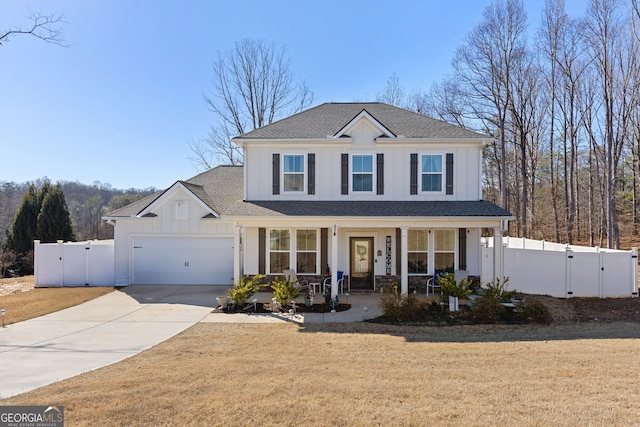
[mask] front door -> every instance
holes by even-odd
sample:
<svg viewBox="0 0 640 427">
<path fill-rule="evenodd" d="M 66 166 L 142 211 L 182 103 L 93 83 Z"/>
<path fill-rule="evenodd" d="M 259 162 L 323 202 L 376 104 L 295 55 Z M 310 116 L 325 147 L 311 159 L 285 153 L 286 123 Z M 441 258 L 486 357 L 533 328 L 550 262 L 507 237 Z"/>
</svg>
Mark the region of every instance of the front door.
<svg viewBox="0 0 640 427">
<path fill-rule="evenodd" d="M 373 237 L 350 237 L 350 285 L 351 289 L 374 290 L 374 268 Z"/>
</svg>

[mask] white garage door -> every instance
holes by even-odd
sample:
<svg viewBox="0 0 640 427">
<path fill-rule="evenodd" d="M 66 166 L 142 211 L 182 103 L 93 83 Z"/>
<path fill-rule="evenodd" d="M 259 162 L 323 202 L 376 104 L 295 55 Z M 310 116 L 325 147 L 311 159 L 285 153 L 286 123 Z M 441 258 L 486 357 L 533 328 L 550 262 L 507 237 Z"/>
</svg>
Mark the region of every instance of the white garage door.
<svg viewBox="0 0 640 427">
<path fill-rule="evenodd" d="M 233 280 L 233 238 L 134 238 L 133 247 L 133 284 L 165 284 L 186 285 L 231 284 Z"/>
</svg>

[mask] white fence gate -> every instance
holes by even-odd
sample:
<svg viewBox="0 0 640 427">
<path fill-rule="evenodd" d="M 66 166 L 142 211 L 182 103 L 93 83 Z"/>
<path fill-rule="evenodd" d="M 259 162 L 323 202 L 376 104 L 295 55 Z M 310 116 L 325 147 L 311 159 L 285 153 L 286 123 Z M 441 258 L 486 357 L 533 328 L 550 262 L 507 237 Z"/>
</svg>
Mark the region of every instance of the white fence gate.
<svg viewBox="0 0 640 427">
<path fill-rule="evenodd" d="M 87 242 L 47 243 L 34 242 L 34 287 L 71 286 L 115 286 L 115 273 L 114 240 L 96 240 Z"/>
<path fill-rule="evenodd" d="M 509 278 L 509 289 L 515 289 L 520 292 L 564 298 L 569 297 L 638 297 L 638 258 L 636 249 L 626 251 L 558 244 L 527 239 L 505 237 L 503 243 L 504 276 Z M 493 271 L 493 238 L 487 238 L 483 240 L 482 255 L 482 283 L 490 282 L 499 275 Z"/>
</svg>

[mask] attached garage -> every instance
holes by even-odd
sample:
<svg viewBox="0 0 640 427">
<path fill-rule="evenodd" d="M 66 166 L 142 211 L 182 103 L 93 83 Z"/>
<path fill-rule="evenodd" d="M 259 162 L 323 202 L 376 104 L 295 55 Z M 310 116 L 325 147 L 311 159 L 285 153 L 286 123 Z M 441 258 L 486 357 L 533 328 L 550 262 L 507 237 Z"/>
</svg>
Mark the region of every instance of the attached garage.
<svg viewBox="0 0 640 427">
<path fill-rule="evenodd" d="M 233 238 L 221 237 L 212 238 L 202 237 L 134 237 L 132 252 L 132 284 L 201 285 L 227 285 L 233 283 Z"/>
</svg>

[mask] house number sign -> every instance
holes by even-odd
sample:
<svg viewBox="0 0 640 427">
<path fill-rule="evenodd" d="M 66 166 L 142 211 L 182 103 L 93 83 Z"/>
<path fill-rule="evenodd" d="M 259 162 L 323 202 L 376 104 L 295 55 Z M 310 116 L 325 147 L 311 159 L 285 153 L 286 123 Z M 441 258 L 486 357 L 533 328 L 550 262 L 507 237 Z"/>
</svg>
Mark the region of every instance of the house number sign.
<svg viewBox="0 0 640 427">
<path fill-rule="evenodd" d="M 386 275 L 391 275 L 391 236 L 386 236 L 386 265 Z"/>
</svg>

